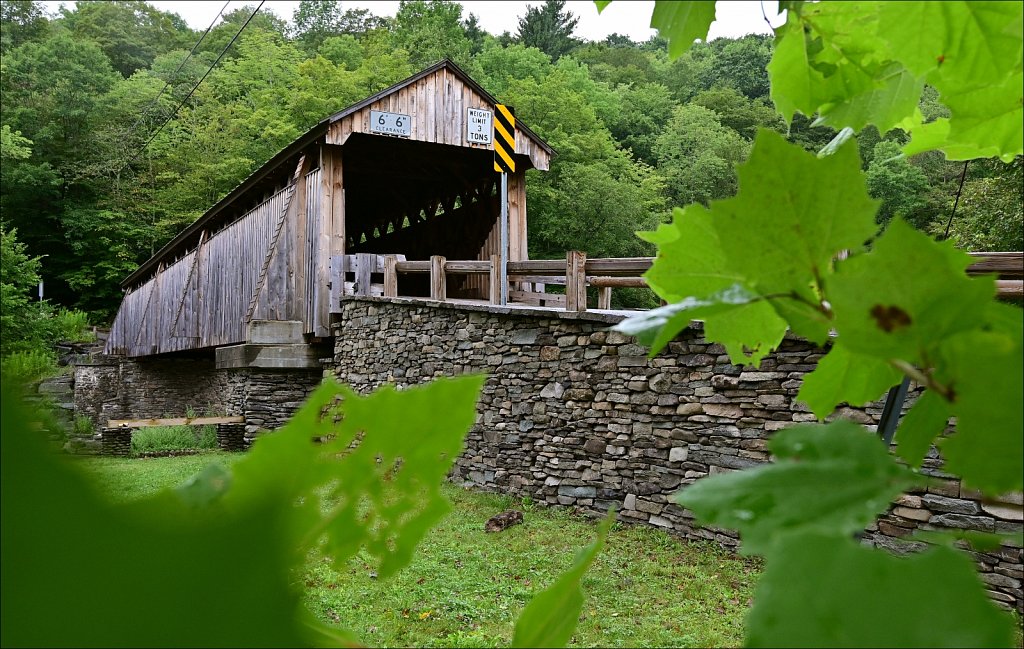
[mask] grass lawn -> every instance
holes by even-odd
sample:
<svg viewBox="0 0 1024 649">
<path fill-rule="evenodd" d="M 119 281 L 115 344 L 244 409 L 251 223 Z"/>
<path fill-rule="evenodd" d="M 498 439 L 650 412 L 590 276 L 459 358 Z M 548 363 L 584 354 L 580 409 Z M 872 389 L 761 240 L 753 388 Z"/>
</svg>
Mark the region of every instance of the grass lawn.
<svg viewBox="0 0 1024 649">
<path fill-rule="evenodd" d="M 410 566 L 392 580 L 378 581 L 368 557 L 356 556 L 340 572 L 333 569 L 328 558 L 314 556 L 297 578 L 310 611 L 326 622 L 354 631 L 370 646 L 509 646 L 516 618 L 533 593 L 549 585 L 570 564 L 575 553 L 594 538 L 594 522 L 563 509 L 531 507 L 507 496 L 467 491 L 449 484 L 444 491 L 454 504 L 454 511 L 426 536 Z M 571 646 L 689 647 L 742 645 L 742 620 L 749 603 L 758 569 L 753 563 L 729 555 L 712 544 L 684 542 L 652 528 L 616 525 L 610 534 L 606 546 L 584 579 L 585 605 Z M 80 464 L 96 476 L 113 500 L 132 500 L 181 483 L 211 461 L 230 464 L 241 455 L 214 453 L 194 456 L 146 459 L 83 459 Z M 525 523 L 494 535 L 482 532 L 485 520 L 509 507 L 525 508 Z"/>
</svg>

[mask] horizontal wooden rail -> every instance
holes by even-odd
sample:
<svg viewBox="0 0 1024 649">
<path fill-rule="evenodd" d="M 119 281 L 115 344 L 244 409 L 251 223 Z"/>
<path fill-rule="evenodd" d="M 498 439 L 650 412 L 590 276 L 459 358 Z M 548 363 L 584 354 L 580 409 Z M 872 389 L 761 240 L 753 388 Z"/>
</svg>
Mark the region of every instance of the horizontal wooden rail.
<svg viewBox="0 0 1024 649">
<path fill-rule="evenodd" d="M 509 261 L 507 265 L 508 280 L 512 286 L 509 295 L 510 302 L 562 308 L 572 311 L 586 311 L 587 286 L 598 288 L 597 309 L 610 309 L 612 288 L 651 288 L 642 276 L 650 268 L 656 258 L 648 257 L 588 259 L 583 252 L 570 251 L 564 259 L 552 259 Z M 355 287 L 368 285 L 373 289 L 366 293 L 394 297 L 398 295 L 398 274 L 430 275 L 430 295 L 433 300 L 447 301 L 447 279 L 449 275 L 489 275 L 488 296 L 492 304 L 498 304 L 500 292 L 497 255 L 488 260 L 448 260 L 437 255 L 428 260 L 408 261 L 393 255 L 352 255 L 353 261 L 348 263 L 357 276 Z M 992 253 L 971 253 L 976 260 L 967 270 L 969 275 L 998 274 L 998 294 L 1001 299 L 1024 300 L 1024 252 L 996 252 Z M 371 272 L 384 272 L 384 285 L 369 285 Z M 565 293 L 547 293 L 544 289 L 546 285 L 563 286 Z"/>
<path fill-rule="evenodd" d="M 107 428 L 139 428 L 159 426 L 213 425 L 218 424 L 245 423 L 244 417 L 238 416 L 212 416 L 210 417 L 156 418 L 144 419 L 112 419 L 107 422 Z"/>
<path fill-rule="evenodd" d="M 641 277 L 610 277 L 612 276 L 603 277 L 599 276 L 595 277 L 587 276 L 587 282 L 589 285 L 601 288 L 627 287 L 632 288 L 649 288 L 647 282 Z"/>
<path fill-rule="evenodd" d="M 978 260 L 967 268 L 967 272 L 972 275 L 988 273 L 997 273 L 1001 279 L 1024 279 L 1024 252 L 977 252 L 969 254 Z"/>
<path fill-rule="evenodd" d="M 998 296 L 1003 299 L 1019 301 L 1024 299 L 1024 280 L 1001 280 L 996 281 Z"/>
</svg>

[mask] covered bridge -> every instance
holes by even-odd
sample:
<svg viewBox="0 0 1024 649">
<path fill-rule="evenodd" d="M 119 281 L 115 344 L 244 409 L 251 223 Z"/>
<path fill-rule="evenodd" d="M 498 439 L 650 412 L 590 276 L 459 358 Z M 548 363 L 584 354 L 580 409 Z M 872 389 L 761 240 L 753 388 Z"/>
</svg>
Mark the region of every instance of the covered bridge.
<svg viewBox="0 0 1024 649">
<path fill-rule="evenodd" d="M 328 117 L 273 157 L 121 283 L 126 293 L 111 330 L 105 353 L 137 357 L 250 343 L 252 322 L 287 321 L 279 342 L 312 342 L 330 336 L 330 315 L 340 307 L 340 296 L 357 281 L 352 253 L 389 253 L 420 261 L 437 254 L 455 259 L 486 260 L 499 253 L 500 178 L 493 166 L 493 147 L 486 118 L 495 111 L 496 99 L 449 60 L 444 60 L 381 92 Z M 526 169 L 548 170 L 553 150 L 526 126 L 518 122 L 515 147 L 516 173 L 508 175 L 508 260 L 527 260 Z M 469 298 L 487 297 L 486 277 L 453 277 L 447 292 Z M 413 277 L 404 292 L 428 294 L 427 278 Z"/>
</svg>

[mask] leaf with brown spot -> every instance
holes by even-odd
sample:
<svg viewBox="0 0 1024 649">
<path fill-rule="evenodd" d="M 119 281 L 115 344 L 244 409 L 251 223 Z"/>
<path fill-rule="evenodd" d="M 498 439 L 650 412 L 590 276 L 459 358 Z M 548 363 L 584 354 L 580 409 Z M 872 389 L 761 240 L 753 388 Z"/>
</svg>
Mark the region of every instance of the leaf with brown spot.
<svg viewBox="0 0 1024 649">
<path fill-rule="evenodd" d="M 888 333 L 910 326 L 912 322 L 911 318 L 908 313 L 896 305 L 884 306 L 877 304 L 872 307 L 870 312 L 879 327 Z"/>
</svg>

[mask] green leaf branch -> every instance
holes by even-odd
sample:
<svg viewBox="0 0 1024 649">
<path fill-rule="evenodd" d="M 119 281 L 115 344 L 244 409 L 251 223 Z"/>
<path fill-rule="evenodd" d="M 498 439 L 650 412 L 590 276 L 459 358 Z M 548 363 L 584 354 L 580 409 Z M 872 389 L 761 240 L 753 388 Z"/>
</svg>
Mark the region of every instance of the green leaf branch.
<svg viewBox="0 0 1024 649">
<path fill-rule="evenodd" d="M 817 157 L 779 136 L 760 131 L 746 163 L 738 167 L 739 188 L 734 198 L 674 210 L 673 222 L 639 235 L 658 245 L 658 257 L 645 278 L 669 306 L 618 326 L 658 352 L 695 317 L 704 321 L 704 338 L 724 345 L 733 363 L 756 365 L 790 333 L 832 348 L 803 382 L 798 396 L 821 419 L 842 403 L 866 405 L 906 375 L 925 389 L 896 431 L 897 453 L 909 468 L 900 465 L 874 435 L 849 422 L 785 429 L 770 442 L 775 464 L 699 480 L 676 497 L 703 522 L 738 529 L 744 551 L 765 555 L 768 565 L 747 625 L 750 646 L 1011 645 L 1013 625 L 988 601 L 967 557 L 953 550 L 937 547 L 905 561 L 860 546 L 853 538 L 919 477 L 912 472 L 955 416 L 956 432 L 938 441 L 946 466 L 967 485 L 990 495 L 1021 489 L 1024 481 L 1024 319 L 1019 308 L 996 303 L 994 278 L 966 276 L 971 259 L 948 243 L 937 243 L 896 218 L 880 233 L 855 148 L 855 133 L 868 125 L 906 130 L 911 136 L 904 154 L 941 150 L 949 160 L 997 156 L 1006 161 L 1024 152 L 1024 103 L 1021 98 L 1024 4 L 988 2 L 823 3 L 780 2 L 789 15 L 778 30 L 769 70 L 772 100 L 787 122 L 798 111 L 841 132 Z M 917 107 L 926 83 L 937 89 L 950 117 L 926 123 Z M 684 14 L 664 32 L 691 42 L 708 34 L 703 24 Z M 914 625 L 890 613 L 912 601 Z M 657 2 L 655 12 L 667 17 L 667 3 Z M 942 609 L 942 621 L 928 614 Z"/>
</svg>

